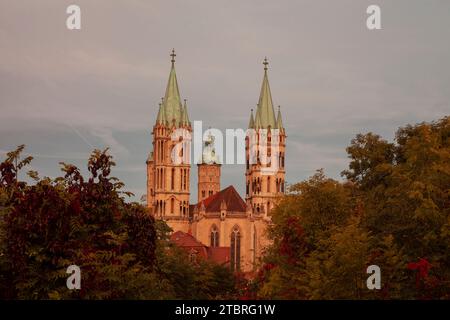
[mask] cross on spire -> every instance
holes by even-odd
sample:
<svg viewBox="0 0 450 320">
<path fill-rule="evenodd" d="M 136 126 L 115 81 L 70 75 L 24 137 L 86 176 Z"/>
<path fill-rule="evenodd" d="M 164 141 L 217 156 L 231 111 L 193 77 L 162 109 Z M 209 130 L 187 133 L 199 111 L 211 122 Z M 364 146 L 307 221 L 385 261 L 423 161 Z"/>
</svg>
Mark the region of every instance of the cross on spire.
<svg viewBox="0 0 450 320">
<path fill-rule="evenodd" d="M 174 64 L 176 55 L 175 52 L 174 48 L 173 50 L 172 48 L 172 53 L 170 55 L 172 59 L 171 60 L 172 64 Z"/>
<path fill-rule="evenodd" d="M 265 57 L 263 63 L 265 72 L 266 70 L 267 72 L 268 67 L 267 67 L 269 63 L 267 59 L 267 57 Z"/>
</svg>

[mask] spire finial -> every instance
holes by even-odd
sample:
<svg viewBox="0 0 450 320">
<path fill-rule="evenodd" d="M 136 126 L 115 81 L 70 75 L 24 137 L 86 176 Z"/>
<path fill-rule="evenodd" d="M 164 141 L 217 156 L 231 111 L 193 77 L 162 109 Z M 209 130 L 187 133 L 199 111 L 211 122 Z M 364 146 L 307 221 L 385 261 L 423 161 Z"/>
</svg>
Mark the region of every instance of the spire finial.
<svg viewBox="0 0 450 320">
<path fill-rule="evenodd" d="M 268 67 L 267 67 L 269 63 L 267 59 L 267 57 L 265 57 L 263 63 L 265 72 L 266 70 L 267 72 Z"/>
<path fill-rule="evenodd" d="M 175 58 L 176 56 L 174 48 L 173 47 L 172 52 L 170 55 L 172 59 L 171 58 L 172 66 L 175 62 Z"/>
</svg>

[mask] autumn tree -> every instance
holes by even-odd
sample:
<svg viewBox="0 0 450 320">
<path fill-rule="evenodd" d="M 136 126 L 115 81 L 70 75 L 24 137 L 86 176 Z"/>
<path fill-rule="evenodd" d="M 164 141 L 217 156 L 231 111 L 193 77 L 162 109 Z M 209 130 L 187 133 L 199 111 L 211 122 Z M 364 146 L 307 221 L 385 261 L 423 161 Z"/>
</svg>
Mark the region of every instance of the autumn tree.
<svg viewBox="0 0 450 320">
<path fill-rule="evenodd" d="M 273 212 L 273 224 L 269 232 L 273 243 L 253 285 L 256 296 L 264 298 L 295 299 L 450 299 L 450 291 L 450 160 L 450 117 L 438 121 L 405 126 L 397 131 L 395 141 L 391 143 L 372 133 L 358 134 L 347 149 L 350 160 L 349 168 L 342 173 L 347 180 L 342 183 L 325 177 L 321 170 L 308 180 L 291 186 L 289 193 L 281 200 Z M 382 281 L 380 290 L 368 290 L 366 284 L 368 266 L 373 264 L 381 267 Z"/>
<path fill-rule="evenodd" d="M 191 265 L 184 253 L 171 245 L 167 236 L 170 230 L 163 221 L 156 222 L 144 206 L 134 202 L 127 202 L 125 198 L 131 194 L 122 190 L 124 184 L 110 174 L 115 164 L 107 151 L 94 150 L 88 162 L 89 177 L 85 178 L 77 167 L 62 162 L 63 176 L 52 179 L 47 177 L 40 178 L 37 172 L 28 172 L 29 177 L 35 182 L 28 184 L 18 179 L 18 172 L 31 162 L 31 157 L 20 159 L 24 146 L 20 146 L 17 150 L 10 152 L 0 166 L 0 297 L 5 299 L 199 299 L 227 297 L 233 294 L 234 278 L 228 269 L 205 261 L 198 265 Z M 66 287 L 67 267 L 74 264 L 81 268 L 81 290 L 70 290 Z"/>
</svg>

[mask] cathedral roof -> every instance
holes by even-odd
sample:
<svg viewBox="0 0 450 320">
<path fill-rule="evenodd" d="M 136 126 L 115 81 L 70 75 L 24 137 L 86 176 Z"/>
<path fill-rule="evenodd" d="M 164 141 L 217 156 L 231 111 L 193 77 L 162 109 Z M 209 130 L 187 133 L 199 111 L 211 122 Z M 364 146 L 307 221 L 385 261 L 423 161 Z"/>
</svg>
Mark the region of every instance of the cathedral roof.
<svg viewBox="0 0 450 320">
<path fill-rule="evenodd" d="M 220 210 L 222 203 L 225 203 L 227 211 L 240 212 L 246 212 L 246 204 L 238 193 L 233 186 L 228 186 L 228 187 L 210 196 L 202 201 L 205 207 L 205 212 L 220 212 Z M 199 206 L 200 204 L 195 205 Z"/>
</svg>

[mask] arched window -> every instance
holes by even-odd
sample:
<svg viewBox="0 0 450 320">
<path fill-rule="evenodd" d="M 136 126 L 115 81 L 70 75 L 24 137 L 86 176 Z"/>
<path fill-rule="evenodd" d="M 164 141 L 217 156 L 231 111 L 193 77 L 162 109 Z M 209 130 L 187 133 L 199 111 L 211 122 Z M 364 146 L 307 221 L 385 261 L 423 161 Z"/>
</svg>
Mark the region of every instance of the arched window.
<svg viewBox="0 0 450 320">
<path fill-rule="evenodd" d="M 175 206 L 174 202 L 174 198 L 171 198 L 170 209 L 172 211 L 170 211 L 172 215 L 174 212 L 174 204 Z"/>
<path fill-rule="evenodd" d="M 211 247 L 218 247 L 219 245 L 219 232 L 217 227 L 215 226 L 217 225 L 213 225 L 211 228 L 211 232 L 210 237 Z"/>
<path fill-rule="evenodd" d="M 231 234 L 231 247 L 230 249 L 231 257 L 230 261 L 231 265 L 231 270 L 234 271 L 239 271 L 240 269 L 240 231 L 238 226 L 234 226 L 232 231 Z"/>
<path fill-rule="evenodd" d="M 271 181 L 270 177 L 267 177 L 267 192 L 270 193 L 271 191 Z"/>
<path fill-rule="evenodd" d="M 256 228 L 257 227 L 253 226 L 253 257 L 254 269 L 256 266 L 257 248 L 257 233 Z"/>
<path fill-rule="evenodd" d="M 171 190 L 174 190 L 175 174 L 175 170 L 173 167 L 171 170 Z"/>
<path fill-rule="evenodd" d="M 205 190 L 202 190 L 202 198 L 205 198 L 206 192 L 205 194 Z"/>
</svg>

